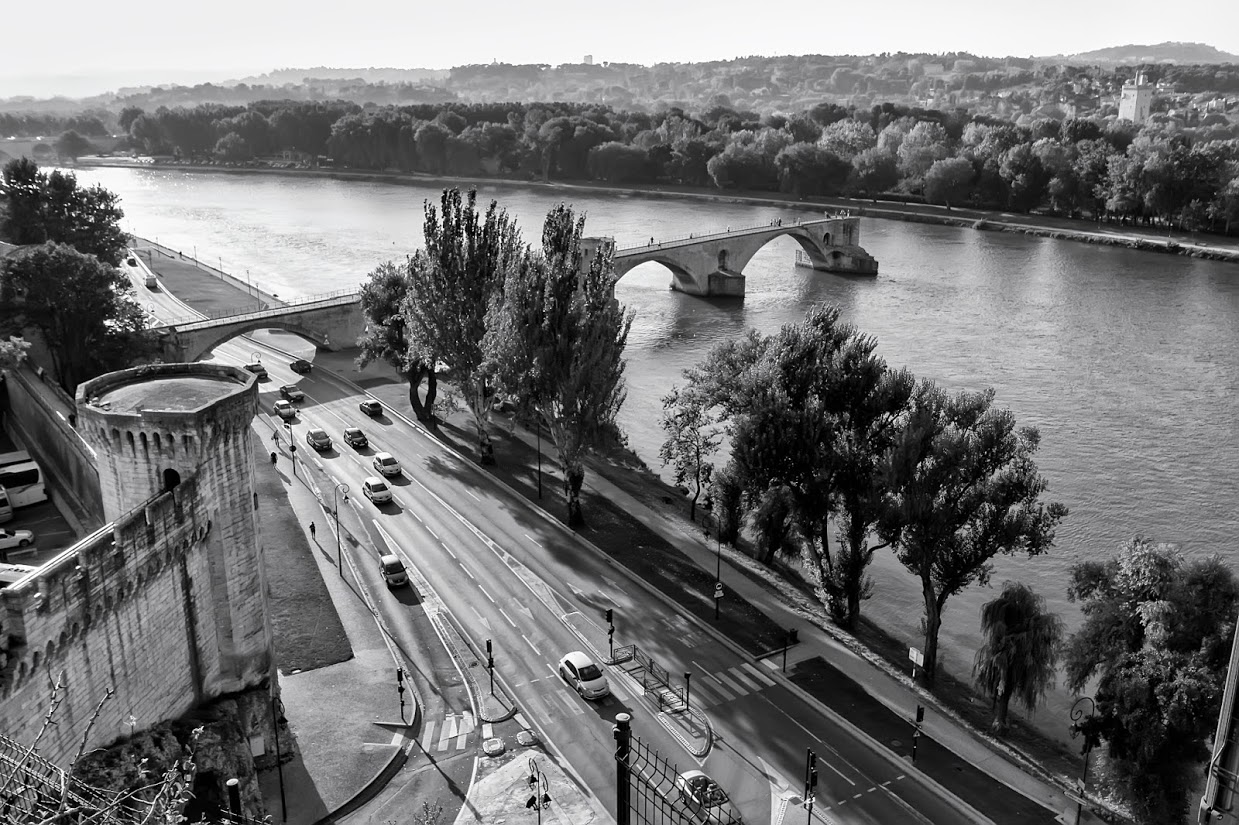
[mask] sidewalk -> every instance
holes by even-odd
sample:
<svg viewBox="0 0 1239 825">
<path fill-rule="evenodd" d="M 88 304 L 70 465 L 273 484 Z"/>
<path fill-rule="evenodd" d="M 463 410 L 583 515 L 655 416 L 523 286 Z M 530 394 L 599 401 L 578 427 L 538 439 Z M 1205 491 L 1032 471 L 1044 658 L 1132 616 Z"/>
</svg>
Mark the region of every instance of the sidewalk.
<svg viewBox="0 0 1239 825">
<path fill-rule="evenodd" d="M 830 672 L 824 692 L 812 691 L 819 702 L 825 694 L 852 704 L 848 709 L 849 718 L 859 712 L 854 703 L 870 696 L 901 720 L 908 720 L 917 704 L 928 706 L 921 737 L 946 748 L 951 754 L 1055 814 L 1063 814 L 1065 822 L 1074 822 L 1076 804 L 1058 786 L 1028 773 L 975 734 L 945 714 L 930 695 L 891 675 L 846 647 L 818 624 L 807 624 L 804 617 L 789 607 L 781 597 L 724 558 L 723 577 L 727 590 L 750 602 L 779 624 L 798 629 L 799 642 L 787 652 L 788 667 L 806 663 L 810 682 L 819 659 Z M 596 472 L 589 472 L 584 485 L 639 519 L 713 576 L 716 563 L 715 550 L 701 539 L 695 526 L 657 512 Z M 952 770 L 932 770 L 933 754 L 924 741 L 918 766 L 932 774 L 940 773 L 949 778 Z M 939 781 L 976 808 L 977 804 L 965 783 Z M 839 674 L 859 686 L 861 696 L 846 696 Z M 1085 810 L 1079 819 L 1080 823 L 1098 823 L 1102 820 Z M 517 435 L 532 447 L 535 437 L 519 429 Z M 903 722 L 903 738 L 910 740 L 911 725 Z M 866 732 L 882 741 L 886 738 L 866 727 Z M 774 664 L 782 665 L 781 653 L 771 657 Z M 774 667 L 767 672 L 783 678 Z"/>
</svg>

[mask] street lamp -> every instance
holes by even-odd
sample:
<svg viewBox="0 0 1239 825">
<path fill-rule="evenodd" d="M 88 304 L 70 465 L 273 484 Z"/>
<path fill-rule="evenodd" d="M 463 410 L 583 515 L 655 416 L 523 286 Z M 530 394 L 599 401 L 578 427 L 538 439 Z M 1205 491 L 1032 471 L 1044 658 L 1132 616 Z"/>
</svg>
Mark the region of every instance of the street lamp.
<svg viewBox="0 0 1239 825">
<path fill-rule="evenodd" d="M 287 820 L 285 789 L 282 771 L 282 760 L 279 739 L 279 724 L 286 724 L 287 720 L 284 714 L 284 707 L 281 699 L 274 694 L 271 701 L 272 705 L 272 716 L 277 766 L 280 787 L 282 822 Z"/>
<path fill-rule="evenodd" d="M 1069 713 L 1072 724 L 1069 732 L 1073 739 L 1079 734 L 1083 734 L 1084 740 L 1081 752 L 1084 760 L 1082 775 L 1077 785 L 1078 795 L 1075 825 L 1079 825 L 1082 812 L 1083 800 L 1087 785 L 1087 780 L 1091 750 L 1101 741 L 1096 726 L 1096 705 L 1092 697 L 1082 696 L 1075 701 Z M 1084 711 L 1087 702 L 1088 711 Z"/>
<path fill-rule="evenodd" d="M 548 792 L 549 788 L 547 780 L 540 770 L 534 758 L 529 758 L 528 762 L 530 771 L 528 784 L 532 794 L 526 802 L 526 808 L 534 808 L 538 813 L 538 824 L 542 823 L 541 811 L 552 803 Z"/>
<path fill-rule="evenodd" d="M 296 466 L 296 449 L 291 422 L 285 421 L 283 426 L 288 435 L 290 458 L 295 479 L 297 477 Z"/>
<path fill-rule="evenodd" d="M 349 486 L 345 483 L 339 483 L 335 485 L 333 493 L 334 512 L 337 541 L 337 552 L 338 572 L 342 579 L 342 560 L 341 543 L 339 521 L 339 509 L 338 494 L 344 493 L 344 502 L 347 503 L 348 499 Z"/>
</svg>

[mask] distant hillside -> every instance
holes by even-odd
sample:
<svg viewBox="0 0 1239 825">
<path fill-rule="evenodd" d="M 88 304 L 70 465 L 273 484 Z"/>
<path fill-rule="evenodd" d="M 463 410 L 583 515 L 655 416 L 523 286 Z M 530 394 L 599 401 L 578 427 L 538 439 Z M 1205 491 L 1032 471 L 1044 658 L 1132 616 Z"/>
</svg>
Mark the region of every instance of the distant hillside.
<svg viewBox="0 0 1239 825">
<path fill-rule="evenodd" d="M 307 78 L 325 80 L 360 80 L 366 83 L 418 83 L 426 81 L 435 82 L 445 80 L 450 74 L 449 70 L 438 70 L 419 68 L 396 68 L 392 67 L 370 68 L 336 68 L 319 66 L 311 68 L 288 68 L 275 70 L 261 75 L 245 77 L 235 81 L 230 81 L 229 85 L 240 83 L 279 86 L 286 84 L 298 85 L 304 83 Z"/>
<path fill-rule="evenodd" d="M 1060 60 L 1072 63 L 1116 65 L 1134 65 L 1156 63 L 1191 64 L 1208 64 L 1239 63 L 1239 55 L 1227 53 L 1204 43 L 1165 42 L 1154 45 L 1127 45 L 1102 49 L 1068 56 L 1056 56 Z M 1043 58 L 1050 61 L 1055 58 Z"/>
</svg>

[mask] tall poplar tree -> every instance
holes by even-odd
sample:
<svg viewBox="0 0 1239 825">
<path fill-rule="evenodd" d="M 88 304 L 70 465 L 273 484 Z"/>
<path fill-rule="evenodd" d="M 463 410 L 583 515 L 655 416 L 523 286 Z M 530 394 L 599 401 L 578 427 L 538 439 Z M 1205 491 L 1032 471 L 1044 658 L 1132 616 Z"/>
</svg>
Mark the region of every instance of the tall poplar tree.
<svg viewBox="0 0 1239 825">
<path fill-rule="evenodd" d="M 423 363 L 443 364 L 475 419 L 481 463 L 493 463 L 493 448 L 488 430 L 494 390 L 488 369 L 484 368 L 483 344 L 489 305 L 502 284 L 506 271 L 525 254 L 515 222 L 492 200 L 483 217 L 478 214 L 475 189 L 462 198 L 459 188 L 444 189 L 438 209 L 428 201 L 424 209 L 425 248 L 410 259 L 408 267 L 408 291 L 402 304 L 411 356 Z"/>
<path fill-rule="evenodd" d="M 1034 557 L 1052 548 L 1056 524 L 1068 514 L 1064 505 L 1039 501 L 1047 485 L 1033 459 L 1040 440 L 1036 428 L 1017 429 L 1011 412 L 993 407 L 994 390 L 949 396 L 929 380 L 918 383 L 901 431 L 896 435 L 882 472 L 887 489 L 884 512 L 876 527 L 880 537 L 894 546 L 897 557 L 921 582 L 925 614 L 924 673 L 931 687 L 937 671 L 938 641 L 946 600 L 973 583 L 988 584 L 994 556 L 1022 552 Z"/>
<path fill-rule="evenodd" d="M 516 399 L 526 413 L 548 429 L 563 473 L 569 525 L 581 524 L 580 490 L 584 479 L 584 456 L 615 434 L 615 417 L 624 399 L 623 353 L 633 316 L 620 306 L 613 293 L 618 278 L 613 267 L 613 248 L 605 243 L 587 258 L 583 249 L 584 215 L 578 219 L 571 208 L 562 203 L 549 212 L 544 224 L 541 251 L 521 257 L 508 269 L 501 294 L 494 301 L 487 322 L 486 348 L 488 365 L 509 395 Z"/>
<path fill-rule="evenodd" d="M 369 273 L 367 282 L 362 285 L 360 292 L 360 303 L 368 322 L 366 331 L 358 341 L 361 352 L 357 359 L 358 366 L 363 369 L 375 360 L 385 361 L 400 373 L 408 383 L 409 400 L 418 420 L 427 423 L 432 423 L 434 405 L 437 398 L 437 378 L 432 361 L 423 361 L 412 353 L 404 310 L 409 288 L 408 265 L 401 267 L 389 261 L 381 264 Z M 420 387 L 424 379 L 427 384 L 425 403 L 420 396 Z"/>
</svg>

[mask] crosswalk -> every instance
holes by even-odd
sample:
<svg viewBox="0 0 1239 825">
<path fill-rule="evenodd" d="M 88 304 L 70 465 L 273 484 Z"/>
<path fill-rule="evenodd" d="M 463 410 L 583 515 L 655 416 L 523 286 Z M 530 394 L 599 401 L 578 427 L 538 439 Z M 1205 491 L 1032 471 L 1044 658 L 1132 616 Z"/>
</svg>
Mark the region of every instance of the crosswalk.
<svg viewBox="0 0 1239 825">
<path fill-rule="evenodd" d="M 470 735 L 479 731 L 478 721 L 470 710 L 459 713 L 447 713 L 441 720 L 425 720 L 420 743 L 421 749 L 426 752 L 464 751 L 469 745 Z M 481 738 L 485 740 L 493 737 L 493 726 L 489 723 L 482 723 L 480 727 Z"/>
<path fill-rule="evenodd" d="M 775 681 L 750 662 L 745 662 L 738 666 L 723 670 L 711 671 L 694 661 L 695 672 L 691 684 L 690 704 L 698 708 L 705 708 L 725 703 L 775 685 Z"/>
</svg>

